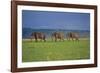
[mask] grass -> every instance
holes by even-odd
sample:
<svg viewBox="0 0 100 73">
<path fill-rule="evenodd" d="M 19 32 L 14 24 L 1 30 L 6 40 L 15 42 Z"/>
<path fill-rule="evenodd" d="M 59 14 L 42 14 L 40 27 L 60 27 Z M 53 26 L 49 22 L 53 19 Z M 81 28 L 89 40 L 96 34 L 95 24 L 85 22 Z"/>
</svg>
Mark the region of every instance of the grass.
<svg viewBox="0 0 100 73">
<path fill-rule="evenodd" d="M 51 41 L 49 40 L 45 42 L 41 41 L 37 42 L 33 41 L 32 42 L 28 40 L 23 40 L 22 43 L 22 61 L 25 62 L 41 61 L 47 61 L 62 60 L 74 60 L 85 59 L 89 59 L 90 57 L 90 44 L 88 39 L 82 40 L 82 39 L 79 41 L 67 41 L 69 40 L 61 41 L 56 41 L 58 42 Z"/>
</svg>

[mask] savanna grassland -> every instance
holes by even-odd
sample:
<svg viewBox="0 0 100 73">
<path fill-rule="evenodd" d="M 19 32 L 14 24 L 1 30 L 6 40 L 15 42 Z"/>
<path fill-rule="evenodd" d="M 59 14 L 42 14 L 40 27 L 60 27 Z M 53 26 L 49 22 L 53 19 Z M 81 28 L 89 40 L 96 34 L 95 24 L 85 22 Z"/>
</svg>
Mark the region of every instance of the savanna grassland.
<svg viewBox="0 0 100 73">
<path fill-rule="evenodd" d="M 67 40 L 61 41 L 56 41 L 58 42 L 52 41 L 48 39 L 46 42 L 42 41 L 35 42 L 34 40 L 32 41 L 31 41 L 28 39 L 23 39 L 22 44 L 22 60 L 23 62 L 27 62 L 42 61 L 47 61 L 62 60 L 76 60 L 85 59 L 89 59 L 90 57 L 90 40 L 88 39 L 81 39 L 78 41 Z"/>
</svg>

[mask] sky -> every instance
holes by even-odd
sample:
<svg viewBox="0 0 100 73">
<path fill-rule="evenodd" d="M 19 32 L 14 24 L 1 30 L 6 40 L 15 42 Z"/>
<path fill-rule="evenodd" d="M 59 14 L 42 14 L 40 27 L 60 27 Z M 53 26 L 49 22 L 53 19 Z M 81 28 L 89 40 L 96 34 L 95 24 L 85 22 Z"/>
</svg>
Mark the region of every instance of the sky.
<svg viewBox="0 0 100 73">
<path fill-rule="evenodd" d="M 41 11 L 27 10 L 22 10 L 22 27 L 25 28 L 40 29 L 59 29 L 74 30 L 90 30 L 90 14 L 88 13 L 83 13 L 69 12 L 60 12 L 46 11 Z"/>
</svg>

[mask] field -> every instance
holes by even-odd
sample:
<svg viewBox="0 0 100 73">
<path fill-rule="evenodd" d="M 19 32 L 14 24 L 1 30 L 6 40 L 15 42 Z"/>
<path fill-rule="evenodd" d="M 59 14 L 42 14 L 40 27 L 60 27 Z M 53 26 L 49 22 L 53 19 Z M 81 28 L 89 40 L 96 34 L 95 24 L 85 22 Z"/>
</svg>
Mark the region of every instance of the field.
<svg viewBox="0 0 100 73">
<path fill-rule="evenodd" d="M 90 57 L 90 43 L 89 39 L 81 39 L 78 41 L 67 40 L 63 41 L 57 41 L 57 42 L 49 40 L 49 39 L 45 42 L 41 41 L 37 42 L 36 43 L 33 39 L 32 43 L 29 39 L 23 39 L 22 44 L 22 60 L 23 62 L 27 62 L 42 61 L 47 61 L 62 60 L 74 60 L 85 59 L 89 59 Z"/>
</svg>

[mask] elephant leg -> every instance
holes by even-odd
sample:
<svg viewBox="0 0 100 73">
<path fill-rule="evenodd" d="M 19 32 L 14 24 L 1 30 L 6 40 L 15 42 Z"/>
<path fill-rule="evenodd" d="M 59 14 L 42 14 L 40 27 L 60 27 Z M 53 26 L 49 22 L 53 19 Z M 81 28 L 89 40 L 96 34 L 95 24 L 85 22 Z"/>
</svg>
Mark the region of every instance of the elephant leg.
<svg viewBox="0 0 100 73">
<path fill-rule="evenodd" d="M 46 40 L 47 39 L 43 38 L 44 42 L 46 42 Z"/>
<path fill-rule="evenodd" d="M 73 40 L 74 40 L 73 36 L 72 39 Z"/>
<path fill-rule="evenodd" d="M 56 43 L 56 39 L 55 37 L 55 41 Z"/>
<path fill-rule="evenodd" d="M 35 38 L 35 42 L 39 41 L 37 39 L 37 38 Z"/>
</svg>

